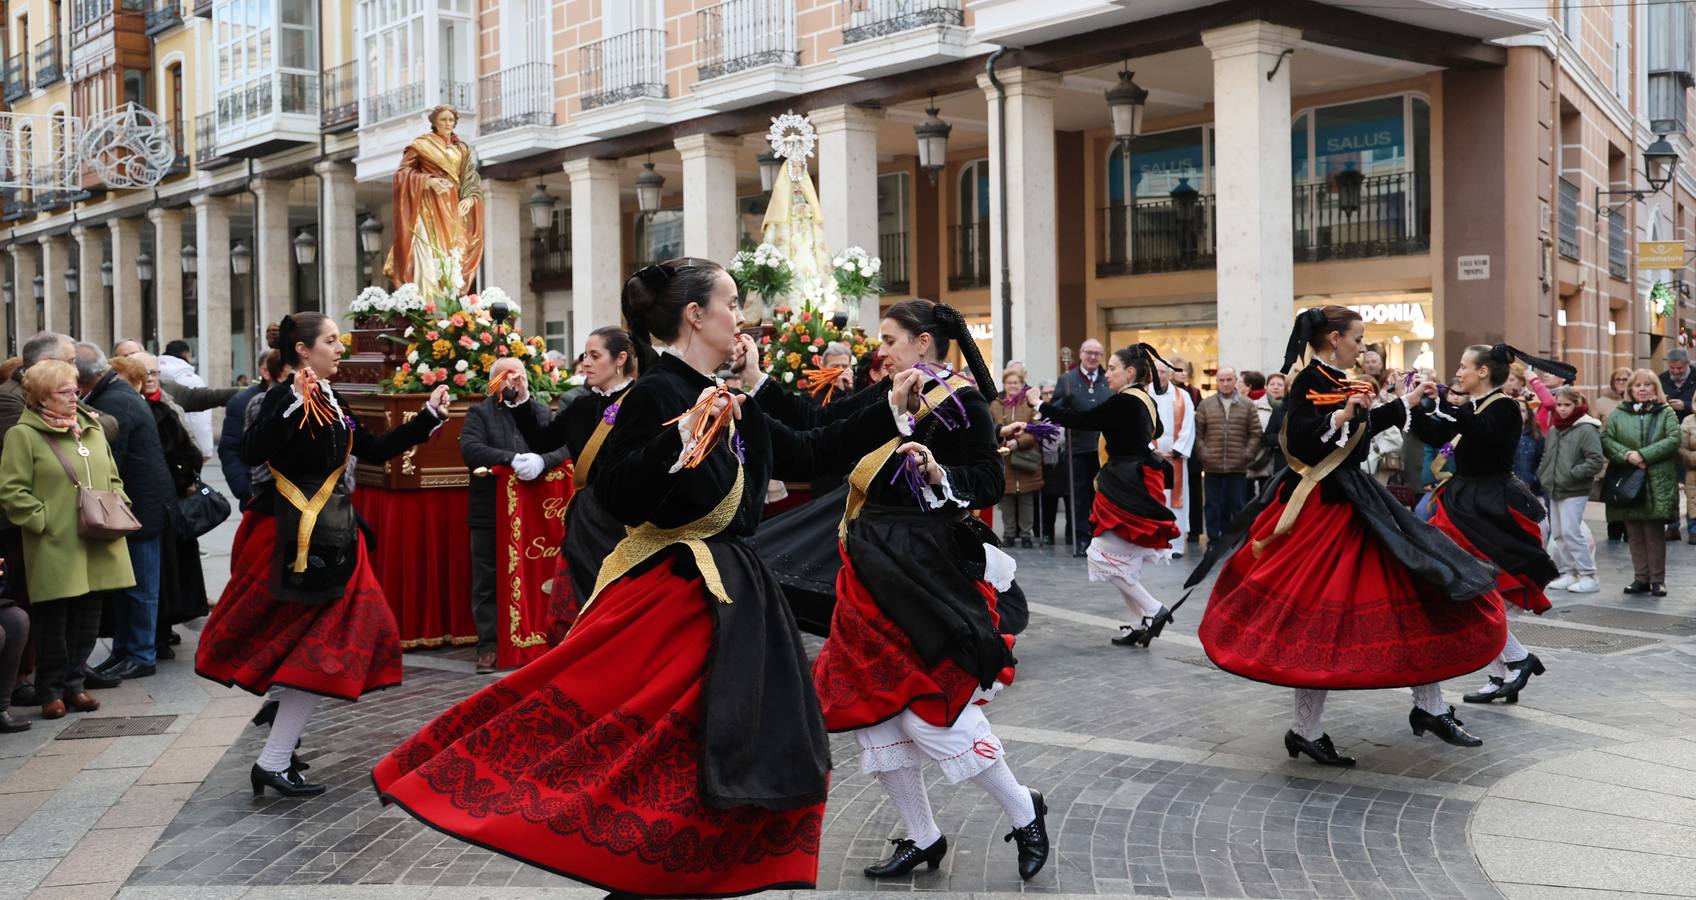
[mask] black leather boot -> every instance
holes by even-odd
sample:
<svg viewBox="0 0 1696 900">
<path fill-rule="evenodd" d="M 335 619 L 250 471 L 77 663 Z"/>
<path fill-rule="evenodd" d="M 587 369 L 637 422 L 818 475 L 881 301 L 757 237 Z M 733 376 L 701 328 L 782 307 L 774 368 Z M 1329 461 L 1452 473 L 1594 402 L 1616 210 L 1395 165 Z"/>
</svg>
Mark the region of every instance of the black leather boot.
<svg viewBox="0 0 1696 900">
<path fill-rule="evenodd" d="M 1033 821 L 1024 826 L 1013 829 L 1003 840 L 1016 842 L 1018 849 L 1018 869 L 1021 879 L 1028 881 L 1041 871 L 1048 859 L 1050 844 L 1045 822 L 1046 806 L 1040 791 L 1030 790 L 1035 814 Z"/>
<path fill-rule="evenodd" d="M 895 839 L 890 841 L 897 848 L 890 857 L 864 869 L 864 875 L 873 878 L 890 878 L 905 875 L 923 863 L 933 870 L 939 866 L 948 849 L 946 836 L 939 836 L 937 840 L 928 847 L 920 849 L 911 839 Z"/>
<path fill-rule="evenodd" d="M 1483 741 L 1467 732 L 1462 726 L 1462 722 L 1455 717 L 1454 709 L 1451 705 L 1447 712 L 1438 717 L 1416 707 L 1410 713 L 1409 721 L 1415 735 L 1419 736 L 1428 730 L 1451 745 L 1467 747 L 1481 746 Z"/>
<path fill-rule="evenodd" d="M 1353 767 L 1357 762 L 1355 758 L 1340 755 L 1336 750 L 1328 734 L 1322 734 L 1320 738 L 1310 741 L 1295 733 L 1292 729 L 1286 733 L 1284 740 L 1285 748 L 1292 759 L 1303 753 L 1307 755 L 1318 764 L 1337 767 Z"/>
</svg>

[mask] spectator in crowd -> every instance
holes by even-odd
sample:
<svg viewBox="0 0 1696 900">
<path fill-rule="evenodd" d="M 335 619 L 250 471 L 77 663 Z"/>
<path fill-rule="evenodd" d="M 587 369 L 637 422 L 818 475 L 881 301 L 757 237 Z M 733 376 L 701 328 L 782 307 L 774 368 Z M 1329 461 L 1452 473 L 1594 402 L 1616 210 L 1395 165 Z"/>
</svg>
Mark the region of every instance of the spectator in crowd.
<svg viewBox="0 0 1696 900">
<path fill-rule="evenodd" d="M 1063 440 L 1042 443 L 1043 465 L 1043 488 L 1040 493 L 1036 532 L 1038 538 L 1047 546 L 1053 546 L 1055 542 L 1055 521 L 1062 503 L 1069 503 L 1069 475 L 1065 467 L 1066 453 Z M 1052 402 L 1057 389 L 1055 382 L 1043 382 L 1039 387 L 1039 403 Z M 1067 516 L 1072 515 L 1068 507 Z"/>
<path fill-rule="evenodd" d="M 258 359 L 257 367 L 264 377 L 256 383 L 244 388 L 227 402 L 216 453 L 226 482 L 237 502 L 244 504 L 253 496 L 249 467 L 242 463 L 239 456 L 241 437 L 249 404 L 272 384 L 278 383 L 283 370 L 287 368 L 276 351 L 267 349 Z"/>
<path fill-rule="evenodd" d="M 132 679 L 156 674 L 156 646 L 161 556 L 161 542 L 168 506 L 175 501 L 156 423 L 143 397 L 114 371 L 101 349 L 92 343 L 80 342 L 75 346 L 78 386 L 88 405 L 113 417 L 117 423 L 117 433 L 106 436 L 128 494 L 132 511 L 142 527 L 126 539 L 134 578 L 115 607 L 112 655 L 94 671 L 109 678 Z"/>
<path fill-rule="evenodd" d="M 1037 513 L 1036 508 L 1044 486 L 1043 452 L 1035 438 L 1013 427 L 1015 423 L 1029 423 L 1036 418 L 1036 392 L 1029 389 L 1026 383 L 1028 372 L 1022 364 L 1012 362 L 1004 371 L 1002 377 L 1002 397 L 991 402 L 991 411 L 1001 445 L 1005 485 L 1003 497 L 996 506 L 996 517 L 1000 520 L 1004 546 L 1012 547 L 1017 542 L 1024 547 L 1032 547 Z"/>
<path fill-rule="evenodd" d="M 1191 520 L 1192 495 L 1200 490 L 1199 479 L 1190 475 L 1188 463 L 1193 454 L 1196 436 L 1195 407 L 1189 395 L 1177 382 L 1175 365 L 1162 365 L 1157 363 L 1155 367 L 1157 380 L 1154 397 L 1162 431 L 1155 443 L 1155 452 L 1167 465 L 1167 506 L 1174 512 L 1176 524 L 1182 533 L 1189 528 Z M 1175 546 L 1173 556 L 1180 559 L 1183 555 L 1183 546 Z"/>
<path fill-rule="evenodd" d="M 532 481 L 564 461 L 571 451 L 564 445 L 546 454 L 531 453 L 512 410 L 528 404 L 538 428 L 544 428 L 552 417 L 546 405 L 531 398 L 523 363 L 513 356 L 497 359 L 490 373 L 492 379 L 503 375 L 507 378 L 501 392 L 468 409 L 460 438 L 461 455 L 471 471 L 469 516 L 472 571 L 471 609 L 478 636 L 476 668 L 479 673 L 493 673 L 497 665 L 496 489 L 495 478 L 476 475 L 479 468 L 511 467 L 521 481 Z"/>
<path fill-rule="evenodd" d="M 1684 472 L 1683 481 L 1685 496 L 1687 543 L 1696 544 L 1696 416 L 1686 416 L 1680 423 L 1680 457 Z"/>
<path fill-rule="evenodd" d="M 880 382 L 885 376 L 886 359 L 881 348 L 875 348 L 862 356 L 855 368 L 854 388 L 856 391 Z"/>
<path fill-rule="evenodd" d="M 1251 499 L 1258 494 L 1265 481 L 1271 475 L 1272 455 L 1264 446 L 1264 433 L 1270 421 L 1272 410 L 1271 404 L 1266 395 L 1267 377 L 1263 374 L 1253 370 L 1244 370 L 1239 376 L 1242 389 L 1255 409 L 1260 422 L 1256 438 L 1256 460 L 1248 472 L 1248 495 Z"/>
<path fill-rule="evenodd" d="M 1383 356 L 1378 350 L 1366 349 L 1360 355 L 1359 360 L 1360 372 L 1376 382 L 1381 388 L 1384 384 L 1386 379 L 1386 371 Z"/>
<path fill-rule="evenodd" d="M 1280 441 L 1280 432 L 1282 424 L 1284 399 L 1287 391 L 1287 378 L 1283 373 L 1275 372 L 1266 378 L 1266 390 L 1263 396 L 1255 401 L 1256 408 L 1260 415 L 1262 423 L 1262 443 L 1266 453 L 1266 478 L 1277 477 L 1287 466 Z M 1264 484 L 1251 486 L 1252 493 L 1257 494 Z"/>
<path fill-rule="evenodd" d="M 85 666 L 100 627 L 101 592 L 127 590 L 136 583 L 123 540 L 84 539 L 78 532 L 77 480 L 65 471 L 69 464 L 88 487 L 122 493 L 126 490 L 100 420 L 78 404 L 79 370 L 66 361 L 46 357 L 46 350 L 62 347 L 61 335 L 41 335 L 25 344 L 25 358 L 38 360 L 25 369 L 22 384 L 25 409 L 6 432 L 0 458 L 0 508 L 22 533 L 33 639 L 38 653 L 36 692 L 44 719 L 62 718 L 68 709 L 85 712 L 99 709 L 99 703 L 85 691 Z"/>
<path fill-rule="evenodd" d="M 132 339 L 119 340 L 114 346 L 111 355 L 112 360 L 124 358 L 145 351 L 143 345 L 139 342 Z"/>
<path fill-rule="evenodd" d="M 1548 585 L 1547 590 L 1563 589 L 1576 593 L 1596 593 L 1600 590 L 1589 534 L 1584 525 L 1584 514 L 1594 482 L 1606 464 L 1600 436 L 1601 422 L 1590 414 L 1584 395 L 1572 387 L 1562 387 L 1554 392 L 1554 414 L 1539 469 L 1539 480 L 1549 499 L 1549 529 L 1552 557 L 1562 574 Z"/>
<path fill-rule="evenodd" d="M 1068 539 L 1072 544 L 1076 556 L 1084 556 L 1092 532 L 1089 516 L 1094 494 L 1094 479 L 1099 470 L 1098 448 L 1100 432 L 1069 429 L 1067 433 L 1067 451 L 1070 455 L 1071 475 L 1071 503 L 1076 508 L 1069 508 Z M 1062 375 L 1056 384 L 1056 402 L 1078 412 L 1091 410 L 1105 402 L 1113 393 L 1107 384 L 1103 367 L 1104 355 L 1103 344 L 1092 338 L 1084 341 L 1080 347 L 1078 366 Z"/>
<path fill-rule="evenodd" d="M 1545 451 L 1542 431 L 1537 419 L 1528 405 L 1522 401 L 1518 403 L 1522 424 L 1522 431 L 1515 450 L 1512 472 L 1535 494 L 1541 496 L 1544 492 L 1539 476 L 1541 461 Z M 1553 402 L 1549 407 L 1553 415 Z"/>
<path fill-rule="evenodd" d="M 161 380 L 170 382 L 182 388 L 206 388 L 207 384 L 193 366 L 193 355 L 190 346 L 185 340 L 177 339 L 167 343 L 164 353 L 159 357 Z M 204 458 L 210 458 L 216 454 L 216 445 L 213 438 L 210 409 L 227 403 L 240 389 L 230 388 L 228 393 L 216 399 L 213 406 L 186 414 L 188 429 Z M 176 396 L 180 391 L 173 389 L 172 396 L 186 411 L 191 405 Z"/>
<path fill-rule="evenodd" d="M 156 626 L 156 658 L 170 659 L 175 658 L 173 626 L 206 616 L 210 612 L 197 536 L 180 531 L 180 516 L 167 515 L 160 539 L 160 572 L 159 609 Z M 159 434 L 160 444 L 171 479 L 174 503 L 178 503 L 197 487 L 206 460 L 187 430 L 186 415 L 161 388 L 159 362 L 151 354 L 139 353 L 130 358 L 143 362 L 143 382 L 138 390 L 147 402 Z"/>
<path fill-rule="evenodd" d="M 1667 406 L 1682 420 L 1691 414 L 1693 402 L 1696 402 L 1696 378 L 1691 377 L 1690 356 L 1685 348 L 1674 348 L 1666 354 L 1665 369 L 1659 377 Z"/>
<path fill-rule="evenodd" d="M 1540 433 L 1547 433 L 1551 425 L 1554 414 L 1555 392 L 1567 383 L 1565 379 L 1559 375 L 1551 373 L 1531 373 L 1528 379 L 1528 387 L 1535 400 L 1534 415 Z"/>
<path fill-rule="evenodd" d="M 1604 424 L 1610 419 L 1613 412 L 1626 398 L 1628 383 L 1633 371 L 1630 367 L 1617 367 L 1609 376 L 1608 386 L 1601 390 L 1590 405 L 1591 415 Z M 1607 524 L 1607 539 L 1612 542 L 1625 540 L 1624 522 L 1610 521 Z"/>
<path fill-rule="evenodd" d="M 1606 511 L 1608 521 L 1624 521 L 1634 569 L 1634 581 L 1625 588 L 1625 593 L 1665 596 L 1665 544 L 1662 535 L 1663 524 L 1677 515 L 1679 422 L 1667 403 L 1660 379 L 1649 369 L 1638 369 L 1632 374 L 1627 387 L 1628 400 L 1614 410 L 1600 438 L 1612 472 L 1615 467 L 1634 467 L 1646 473 L 1646 482 L 1637 501 L 1629 504 L 1608 503 Z"/>
<path fill-rule="evenodd" d="M 12 376 L 22 367 L 22 356 L 13 356 L 0 363 L 0 384 L 10 380 Z"/>
<path fill-rule="evenodd" d="M 1188 454 L 1185 462 L 1187 491 L 1195 502 L 1186 503 L 1188 523 L 1180 523 L 1180 528 L 1184 530 L 1190 543 L 1198 542 L 1205 529 L 1204 513 L 1206 492 L 1203 476 L 1203 468 L 1199 455 Z M 1200 390 L 1194 386 L 1194 365 L 1181 356 L 1175 355 L 1169 359 L 1173 367 L 1171 374 L 1174 385 L 1188 397 L 1191 412 L 1199 407 L 1202 398 Z"/>
<path fill-rule="evenodd" d="M 14 733 L 27 730 L 32 726 L 30 722 L 13 718 L 10 712 L 11 699 L 24 651 L 28 643 L 30 631 L 29 615 L 9 597 L 0 597 L 0 733 Z"/>
<path fill-rule="evenodd" d="M 1196 415 L 1196 443 L 1204 474 L 1204 496 L 1207 534 L 1210 542 L 1219 540 L 1235 516 L 1249 502 L 1248 473 L 1261 456 L 1263 427 L 1254 403 L 1238 388 L 1236 372 L 1231 367 L 1220 367 L 1215 374 L 1216 392 L 1199 403 Z"/>
<path fill-rule="evenodd" d="M 1255 401 L 1264 396 L 1266 384 L 1266 376 L 1260 372 L 1253 370 L 1243 370 L 1239 375 L 1240 388 L 1251 402 Z"/>
<path fill-rule="evenodd" d="M 235 380 L 235 386 L 239 388 L 244 388 L 254 384 L 253 379 L 246 373 L 241 373 Z"/>
</svg>

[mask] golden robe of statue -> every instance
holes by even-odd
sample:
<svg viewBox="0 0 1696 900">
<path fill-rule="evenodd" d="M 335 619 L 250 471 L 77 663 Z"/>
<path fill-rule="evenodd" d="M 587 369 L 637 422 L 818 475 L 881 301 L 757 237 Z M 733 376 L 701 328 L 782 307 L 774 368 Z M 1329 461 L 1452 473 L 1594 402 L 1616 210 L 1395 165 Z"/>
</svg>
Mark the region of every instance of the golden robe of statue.
<svg viewBox="0 0 1696 900">
<path fill-rule="evenodd" d="M 396 285 L 412 282 L 428 293 L 435 287 L 449 284 L 443 269 L 455 249 L 460 250 L 462 283 L 457 293 L 463 295 L 472 289 L 484 248 L 483 193 L 474 150 L 452 132 L 458 115 L 451 107 L 439 107 L 429 113 L 432 130 L 413 141 L 404 152 L 393 183 L 394 240 L 382 271 Z"/>
</svg>

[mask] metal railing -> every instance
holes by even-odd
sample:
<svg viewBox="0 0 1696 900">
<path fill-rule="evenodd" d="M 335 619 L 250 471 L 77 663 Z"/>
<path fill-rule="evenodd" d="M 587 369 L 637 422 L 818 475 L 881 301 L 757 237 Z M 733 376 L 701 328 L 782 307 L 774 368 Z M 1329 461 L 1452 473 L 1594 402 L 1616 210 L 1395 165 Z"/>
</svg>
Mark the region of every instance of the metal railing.
<svg viewBox="0 0 1696 900">
<path fill-rule="evenodd" d="M 1119 203 L 1098 210 L 1098 256 L 1096 271 L 1098 277 L 1214 268 L 1216 264 L 1217 234 L 1214 196 L 1191 193 L 1186 196 L 1137 200 L 1134 204 Z"/>
<path fill-rule="evenodd" d="M 883 294 L 904 294 L 909 292 L 910 286 L 908 255 L 909 232 L 900 232 L 880 233 L 878 237 L 878 256 L 882 264 L 883 286 Z"/>
<path fill-rule="evenodd" d="M 664 31 L 659 29 L 636 29 L 625 33 L 586 45 L 579 49 L 579 68 L 583 82 L 580 107 L 586 111 L 638 98 L 664 99 L 669 95 L 664 75 Z"/>
<path fill-rule="evenodd" d="M 474 84 L 470 82 L 443 80 L 440 86 L 440 102 L 450 105 L 461 112 L 459 114 L 462 118 L 475 109 Z"/>
<path fill-rule="evenodd" d="M 37 43 L 34 50 L 34 58 L 36 82 L 37 87 L 45 87 L 63 79 L 64 75 L 59 36 L 53 36 Z"/>
<path fill-rule="evenodd" d="M 184 121 L 179 118 L 171 120 L 168 124 L 171 134 L 173 150 L 173 160 L 167 170 L 167 175 L 183 173 L 189 171 L 189 161 L 186 128 Z"/>
<path fill-rule="evenodd" d="M 795 23 L 795 4 L 789 0 L 727 0 L 698 12 L 696 38 L 698 78 L 703 81 L 764 65 L 797 65 L 799 56 L 796 46 Z"/>
<path fill-rule="evenodd" d="M 204 165 L 218 157 L 216 136 L 218 115 L 215 111 L 198 115 L 195 120 L 195 152 L 194 157 L 196 165 Z"/>
<path fill-rule="evenodd" d="M 0 192 L 0 220 L 7 221 L 14 221 L 32 213 L 33 209 L 31 205 L 24 197 L 24 192 L 17 188 L 2 188 Z"/>
<path fill-rule="evenodd" d="M 949 266 L 949 290 L 989 287 L 990 283 L 990 246 L 991 228 L 988 220 L 966 225 L 950 227 Z"/>
<path fill-rule="evenodd" d="M 487 135 L 517 127 L 531 125 L 551 126 L 555 124 L 553 81 L 553 65 L 546 63 L 528 63 L 485 76 L 479 81 L 478 96 L 479 134 Z"/>
<path fill-rule="evenodd" d="M 28 57 L 27 53 L 19 53 L 4 60 L 3 69 L 4 89 L 4 99 L 9 103 L 27 95 L 30 91 Z"/>
<path fill-rule="evenodd" d="M 1609 224 L 1608 265 L 1610 276 L 1615 279 L 1626 280 L 1629 274 L 1629 265 L 1630 249 L 1628 245 L 1629 224 L 1623 210 L 1617 210 L 1608 216 Z"/>
<path fill-rule="evenodd" d="M 319 81 L 317 75 L 291 72 L 280 72 L 277 77 L 280 112 L 286 114 L 316 115 L 319 110 Z"/>
<path fill-rule="evenodd" d="M 568 215 L 563 210 L 555 210 L 550 228 L 539 231 L 533 236 L 530 279 L 532 285 L 569 282 L 572 276 L 572 256 Z"/>
<path fill-rule="evenodd" d="M 1558 252 L 1562 257 L 1573 260 L 1579 260 L 1578 224 L 1580 197 L 1580 190 L 1577 185 L 1563 177 L 1558 180 L 1557 213 L 1557 240 Z"/>
<path fill-rule="evenodd" d="M 321 89 L 320 109 L 321 113 L 321 127 L 326 130 L 337 131 L 357 125 L 359 116 L 357 60 L 323 71 L 320 83 Z"/>
<path fill-rule="evenodd" d="M 362 103 L 361 122 L 368 125 L 385 121 L 401 115 L 422 111 L 424 107 L 424 85 L 420 83 L 413 83 L 379 94 L 366 97 Z"/>
<path fill-rule="evenodd" d="M 842 0 L 848 12 L 849 25 L 843 29 L 842 36 L 844 45 L 927 26 L 964 24 L 960 0 Z"/>
<path fill-rule="evenodd" d="M 1354 176 L 1352 185 L 1341 176 L 1326 183 L 1294 186 L 1293 202 L 1295 261 L 1313 261 L 1407 255 L 1428 252 L 1430 244 L 1429 206 L 1418 197 L 1412 172 L 1368 177 Z"/>
<path fill-rule="evenodd" d="M 148 36 L 155 36 L 182 23 L 192 16 L 192 10 L 186 0 L 152 0 L 146 9 L 145 32 Z"/>
</svg>

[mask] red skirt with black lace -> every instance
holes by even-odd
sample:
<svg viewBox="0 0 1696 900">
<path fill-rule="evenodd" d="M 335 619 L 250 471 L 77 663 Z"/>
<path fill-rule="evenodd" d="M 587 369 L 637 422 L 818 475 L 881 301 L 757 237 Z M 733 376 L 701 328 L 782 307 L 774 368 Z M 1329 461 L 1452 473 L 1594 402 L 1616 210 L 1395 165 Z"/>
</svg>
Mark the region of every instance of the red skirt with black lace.
<svg viewBox="0 0 1696 900">
<path fill-rule="evenodd" d="M 811 889 L 816 881 L 823 803 L 780 812 L 756 807 L 708 808 L 697 788 L 703 675 L 713 637 L 712 600 L 699 576 L 681 577 L 669 561 L 646 573 L 614 582 L 580 617 L 565 641 L 528 665 L 451 708 L 381 760 L 372 775 L 379 794 L 440 831 L 538 867 L 608 890 L 646 897 L 730 897 L 770 889 Z"/>
<path fill-rule="evenodd" d="M 1095 536 L 1111 532 L 1133 545 L 1156 550 L 1167 550 L 1181 535 L 1174 517 L 1164 505 L 1165 483 L 1163 473 L 1153 466 L 1141 466 L 1142 482 L 1140 486 L 1147 496 L 1124 497 L 1120 502 L 1110 497 L 1122 483 L 1118 479 L 1106 484 L 1099 480 L 1092 505 L 1090 518 Z M 1153 515 L 1141 515 L 1126 506 L 1148 508 L 1159 512 Z"/>
<path fill-rule="evenodd" d="M 1267 544 L 1257 557 L 1251 542 L 1270 537 L 1286 503 L 1275 499 L 1253 523 L 1248 543 L 1236 552 L 1220 572 L 1198 633 L 1207 655 L 1221 668 L 1243 677 L 1284 686 L 1320 689 L 1367 689 L 1422 685 L 1473 672 L 1494 660 L 1507 639 L 1502 599 L 1495 590 L 1468 601 L 1454 601 L 1437 587 L 1415 577 L 1371 533 L 1348 502 L 1327 502 L 1318 491 L 1309 496 L 1291 531 Z"/>
<path fill-rule="evenodd" d="M 269 586 L 275 561 L 276 519 L 268 513 L 249 511 L 244 514 L 233 543 L 230 581 L 210 613 L 199 642 L 194 669 L 204 678 L 262 695 L 278 685 L 338 699 L 355 700 L 366 692 L 400 684 L 403 676 L 399 628 L 371 567 L 361 536 L 356 566 L 343 597 L 320 605 L 276 599 Z"/>
<path fill-rule="evenodd" d="M 984 700 L 977 679 L 950 658 L 927 667 L 902 629 L 884 615 L 856 573 L 849 555 L 842 551 L 842 567 L 836 580 L 837 596 L 828 637 L 813 666 L 813 678 L 828 731 L 835 733 L 868 727 L 892 718 L 909 708 L 928 724 L 949 728 L 968 705 Z M 997 591 L 988 582 L 978 584 L 988 606 L 991 622 L 998 626 Z M 996 679 L 1001 686 L 1012 683 L 1015 669 L 1008 666 Z M 1003 634 L 1002 638 L 1011 649 L 1015 636 Z"/>
</svg>

